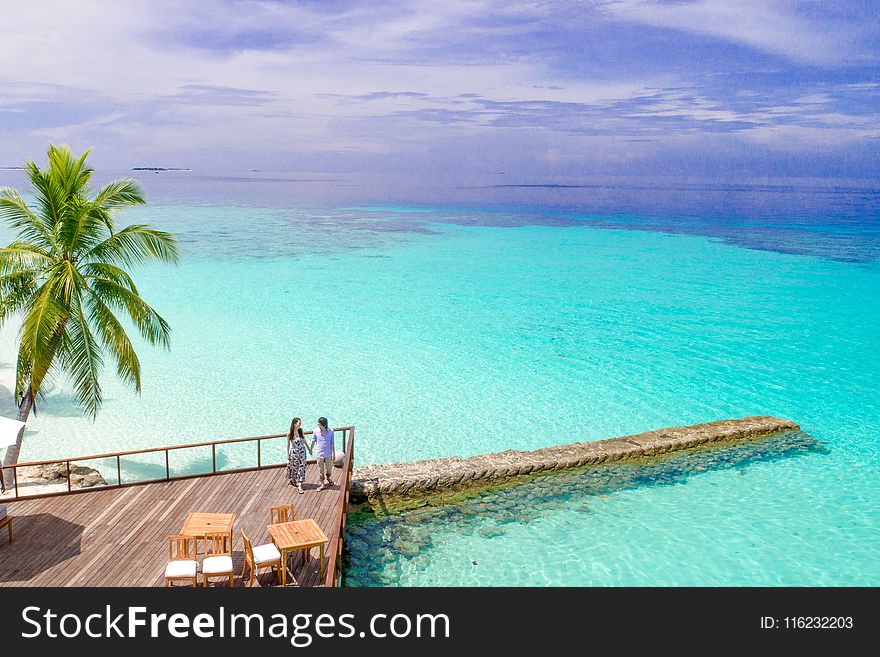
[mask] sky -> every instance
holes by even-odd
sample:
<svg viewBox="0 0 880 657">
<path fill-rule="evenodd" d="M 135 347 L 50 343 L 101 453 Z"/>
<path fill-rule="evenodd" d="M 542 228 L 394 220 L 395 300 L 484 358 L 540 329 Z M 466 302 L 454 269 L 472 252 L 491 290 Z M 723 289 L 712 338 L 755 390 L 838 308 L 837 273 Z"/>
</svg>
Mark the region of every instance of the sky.
<svg viewBox="0 0 880 657">
<path fill-rule="evenodd" d="M 68 143 L 77 151 L 93 146 L 92 165 L 106 169 L 160 166 L 216 171 L 312 171 L 506 174 L 527 181 L 596 174 L 719 176 L 811 176 L 876 178 L 880 162 L 880 2 L 837 0 L 557 0 L 550 2 L 426 0 L 379 2 L 216 0 L 190 1 L 0 0 L 0 166 L 20 165 L 26 159 L 44 160 L 47 143 Z"/>
</svg>

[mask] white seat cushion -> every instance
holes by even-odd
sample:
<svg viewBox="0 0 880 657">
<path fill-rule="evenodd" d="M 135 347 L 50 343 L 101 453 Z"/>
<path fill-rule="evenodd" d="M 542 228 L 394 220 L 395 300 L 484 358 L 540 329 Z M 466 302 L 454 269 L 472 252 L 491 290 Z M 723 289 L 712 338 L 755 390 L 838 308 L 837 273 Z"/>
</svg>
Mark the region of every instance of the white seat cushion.
<svg viewBox="0 0 880 657">
<path fill-rule="evenodd" d="M 165 575 L 166 578 L 180 578 L 195 577 L 197 572 L 197 562 L 193 560 L 174 560 L 169 562 L 166 568 Z"/>
<path fill-rule="evenodd" d="M 5 505 L 0 505 L 0 520 L 4 519 L 7 515 L 7 509 Z"/>
<path fill-rule="evenodd" d="M 217 555 L 219 556 L 210 556 L 205 558 L 202 563 L 202 572 L 204 575 L 219 574 L 229 574 L 233 572 L 233 564 L 231 556 Z"/>
<path fill-rule="evenodd" d="M 278 561 L 281 559 L 281 554 L 276 545 L 270 543 L 254 547 L 253 550 L 254 558 L 257 565 Z"/>
</svg>

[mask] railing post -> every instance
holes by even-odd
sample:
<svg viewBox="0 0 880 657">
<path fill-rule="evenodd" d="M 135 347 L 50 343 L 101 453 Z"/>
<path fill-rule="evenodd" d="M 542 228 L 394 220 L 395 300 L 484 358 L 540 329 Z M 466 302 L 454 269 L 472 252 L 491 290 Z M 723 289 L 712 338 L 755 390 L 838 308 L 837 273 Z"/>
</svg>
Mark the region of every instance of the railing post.
<svg viewBox="0 0 880 657">
<path fill-rule="evenodd" d="M 257 467 L 260 468 L 261 466 L 261 444 L 262 440 L 258 438 L 257 443 Z"/>
<path fill-rule="evenodd" d="M 170 480 L 170 467 L 169 454 L 169 450 L 165 449 L 166 465 L 166 480 Z"/>
<path fill-rule="evenodd" d="M 117 485 L 120 486 L 122 485 L 121 476 L 121 460 L 119 455 L 116 456 L 117 464 Z"/>
<path fill-rule="evenodd" d="M 13 466 L 13 467 L 14 489 L 16 498 L 20 497 L 19 496 L 18 487 L 17 466 Z"/>
<path fill-rule="evenodd" d="M 71 490 L 71 476 L 70 461 L 66 461 L 67 476 L 68 492 L 72 491 Z"/>
<path fill-rule="evenodd" d="M 212 443 L 212 474 L 216 474 L 216 443 Z"/>
</svg>

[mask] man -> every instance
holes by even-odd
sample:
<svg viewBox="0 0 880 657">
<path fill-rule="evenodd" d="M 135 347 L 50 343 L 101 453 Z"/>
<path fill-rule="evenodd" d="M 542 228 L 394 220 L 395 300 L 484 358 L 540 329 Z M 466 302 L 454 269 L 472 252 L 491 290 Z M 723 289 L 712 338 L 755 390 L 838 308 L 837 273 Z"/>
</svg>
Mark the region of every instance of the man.
<svg viewBox="0 0 880 657">
<path fill-rule="evenodd" d="M 335 458 L 334 431 L 328 427 L 328 420 L 324 417 L 318 418 L 318 425 L 313 433 L 312 448 L 313 450 L 317 444 L 317 449 L 315 453 L 321 485 L 317 490 L 321 491 L 333 485 L 331 478 L 332 469 Z"/>
</svg>

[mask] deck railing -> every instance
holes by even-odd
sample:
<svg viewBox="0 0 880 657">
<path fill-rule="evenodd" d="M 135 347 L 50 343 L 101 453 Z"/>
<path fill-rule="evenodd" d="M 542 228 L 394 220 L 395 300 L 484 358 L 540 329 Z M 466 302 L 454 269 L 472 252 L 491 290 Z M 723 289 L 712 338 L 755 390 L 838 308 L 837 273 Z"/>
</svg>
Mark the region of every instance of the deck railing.
<svg viewBox="0 0 880 657">
<path fill-rule="evenodd" d="M 70 458 L 28 462 L 0 466 L 0 477 L 4 477 L 7 471 L 12 471 L 12 486 L 0 499 L 6 501 L 22 499 L 30 499 L 151 483 L 155 482 L 281 467 L 286 465 L 287 446 L 285 442 L 281 460 L 265 462 L 263 442 L 286 438 L 286 433 L 261 436 L 221 440 L 111 453 Z M 58 464 L 62 465 L 62 471 L 67 473 L 60 479 L 66 479 L 66 490 L 29 494 L 21 492 L 19 470 L 23 468 Z M 106 483 L 88 487 L 74 488 L 70 477 L 77 465 L 89 461 L 108 461 L 115 466 L 116 483 L 110 483 L 105 472 L 98 470 Z M 244 445 L 250 443 L 256 445 L 255 466 L 242 467 L 218 468 L 218 447 L 230 445 Z M 203 471 L 174 473 L 171 455 L 192 449 L 210 450 L 211 465 L 210 470 L 203 466 Z M 123 459 L 157 453 L 165 456 L 157 463 L 145 464 L 148 471 L 164 471 L 164 476 L 151 476 L 130 481 L 123 481 Z M 354 426 L 334 428 L 335 433 L 342 435 L 342 446 L 346 460 L 343 466 L 343 475 L 347 489 L 348 476 L 351 466 L 351 455 L 348 448 L 353 438 Z M 347 503 L 347 492 L 343 487 L 346 497 L 343 503 Z M 313 431 L 307 431 L 305 435 L 311 435 Z"/>
<path fill-rule="evenodd" d="M 325 578 L 324 586 L 332 588 L 341 585 L 341 562 L 343 549 L 352 471 L 354 460 L 354 427 L 350 427 L 347 447 L 342 467 L 342 472 L 340 483 L 339 499 L 335 511 L 334 529 L 328 550 L 328 565 Z"/>
</svg>

